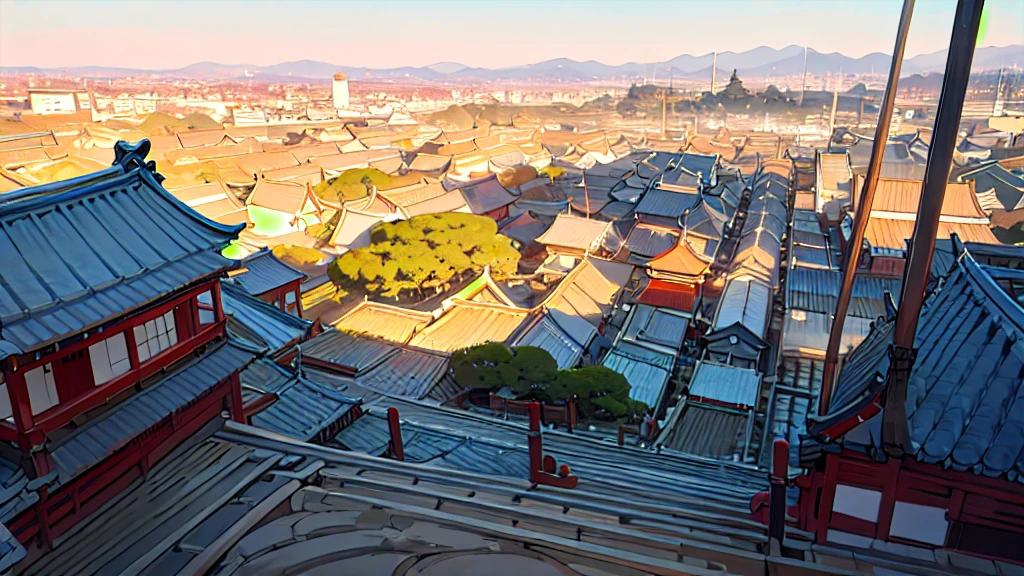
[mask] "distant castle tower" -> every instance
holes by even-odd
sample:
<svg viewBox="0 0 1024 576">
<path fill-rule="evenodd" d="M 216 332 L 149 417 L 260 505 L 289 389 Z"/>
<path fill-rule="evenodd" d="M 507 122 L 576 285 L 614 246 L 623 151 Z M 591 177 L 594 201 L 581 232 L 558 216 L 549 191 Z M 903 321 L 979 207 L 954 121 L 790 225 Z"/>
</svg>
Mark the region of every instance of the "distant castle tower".
<svg viewBox="0 0 1024 576">
<path fill-rule="evenodd" d="M 339 109 L 348 108 L 350 104 L 349 92 L 349 88 L 346 74 L 342 72 L 334 73 L 332 88 L 333 105 L 335 109 Z"/>
</svg>

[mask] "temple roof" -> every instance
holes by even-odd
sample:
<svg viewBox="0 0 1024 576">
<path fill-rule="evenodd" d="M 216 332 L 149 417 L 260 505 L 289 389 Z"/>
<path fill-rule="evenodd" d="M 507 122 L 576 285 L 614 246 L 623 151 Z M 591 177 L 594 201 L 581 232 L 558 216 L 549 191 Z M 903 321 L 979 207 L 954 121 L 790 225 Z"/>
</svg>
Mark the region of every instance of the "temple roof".
<svg viewBox="0 0 1024 576">
<path fill-rule="evenodd" d="M 682 239 L 668 250 L 657 256 L 648 262 L 647 266 L 653 277 L 663 274 L 700 277 L 709 269 L 709 262 L 696 253 L 686 240 Z"/>
<path fill-rule="evenodd" d="M 245 226 L 228 226 L 208 220 L 176 199 L 160 185 L 161 177 L 153 172 L 153 164 L 144 162 L 150 147 L 147 140 L 133 146 L 121 142 L 116 150 L 118 160 L 113 167 L 83 177 L 25 189 L 0 198 L 0 357 L 31 351 L 117 319 L 176 290 L 234 267 L 238 265 L 219 253 Z"/>
<path fill-rule="evenodd" d="M 918 353 L 909 378 L 906 407 L 913 456 L 919 461 L 992 477 L 1001 477 L 1024 483 L 1024 410 L 1017 404 L 1024 395 L 1024 310 L 995 278 L 1014 276 L 1024 282 L 1024 273 L 1014 269 L 981 266 L 964 250 L 952 272 L 928 298 L 921 313 L 915 344 Z M 889 348 L 893 338 L 894 320 L 877 324 L 867 339 L 847 357 L 827 414 L 810 427 L 818 434 L 833 424 L 854 418 L 886 388 L 889 368 Z M 881 412 L 845 434 L 844 443 L 864 448 L 872 455 L 881 456 Z"/>
</svg>

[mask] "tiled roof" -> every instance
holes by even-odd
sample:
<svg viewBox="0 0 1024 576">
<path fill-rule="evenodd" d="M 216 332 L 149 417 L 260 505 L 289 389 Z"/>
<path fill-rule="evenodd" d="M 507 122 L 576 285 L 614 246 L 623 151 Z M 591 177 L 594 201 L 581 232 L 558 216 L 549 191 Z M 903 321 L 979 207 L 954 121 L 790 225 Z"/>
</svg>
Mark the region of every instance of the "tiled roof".
<svg viewBox="0 0 1024 576">
<path fill-rule="evenodd" d="M 501 305 L 488 304 L 455 300 L 453 306 L 433 323 L 414 335 L 409 343 L 415 346 L 443 352 L 449 352 L 462 348 L 488 342 L 505 342 L 526 320 L 530 311 Z"/>
<path fill-rule="evenodd" d="M 244 204 L 236 195 L 219 182 L 213 182 L 171 191 L 175 197 L 200 214 L 209 219 L 227 225 L 235 225 L 247 223 L 248 217 Z"/>
<path fill-rule="evenodd" d="M 401 343 L 408 343 L 414 334 L 421 330 L 434 319 L 430 312 L 422 312 L 374 302 L 364 301 L 358 305 L 332 325 L 339 330 L 358 333 L 366 333 L 375 337 Z"/>
<path fill-rule="evenodd" d="M 577 365 L 598 333 L 596 328 L 585 320 L 557 309 L 550 309 L 536 316 L 535 320 L 513 344 L 515 346 L 532 346 L 541 348 L 550 353 L 555 360 L 559 369 L 569 369 Z"/>
<path fill-rule="evenodd" d="M 609 228 L 609 223 L 601 221 L 564 214 L 559 214 L 546 232 L 537 238 L 537 242 L 551 246 L 571 248 L 585 251 L 595 246 L 598 241 L 602 238 Z"/>
<path fill-rule="evenodd" d="M 837 271 L 795 267 L 788 273 L 786 289 L 786 308 L 827 314 L 834 314 L 843 272 Z M 855 280 L 848 313 L 852 316 L 869 319 L 887 316 L 884 298 L 885 291 L 891 293 L 894 301 L 898 303 L 901 280 L 896 278 L 887 278 L 858 275 Z"/>
<path fill-rule="evenodd" d="M 270 249 L 266 248 L 246 257 L 242 261 L 242 265 L 245 271 L 232 277 L 245 291 L 252 295 L 257 296 L 296 281 L 302 281 L 306 279 L 306 275 L 283 262 L 274 256 Z"/>
<path fill-rule="evenodd" d="M 304 343 L 301 350 L 302 358 L 311 358 L 331 365 L 341 372 L 353 375 L 357 375 L 367 372 L 382 363 L 389 355 L 394 353 L 395 346 L 389 342 L 372 338 L 363 338 L 338 330 L 328 330 Z"/>
<path fill-rule="evenodd" d="M 647 283 L 635 297 L 637 303 L 689 312 L 692 312 L 696 297 L 691 290 L 680 284 L 657 279 L 650 279 Z"/>
<path fill-rule="evenodd" d="M 714 329 L 724 329 L 736 323 L 741 324 L 754 334 L 763 338 L 766 332 L 771 309 L 772 288 L 763 282 L 747 276 L 741 276 L 731 279 L 728 283 L 720 299 L 713 324 Z"/>
<path fill-rule="evenodd" d="M 629 393 L 630 398 L 644 403 L 649 407 L 657 409 L 664 399 L 669 379 L 673 370 L 676 354 L 659 346 L 653 347 L 630 341 L 623 340 L 616 343 L 602 361 L 602 365 L 623 375 L 631 386 Z"/>
<path fill-rule="evenodd" d="M 967 253 L 927 301 L 920 318 L 915 345 L 918 353 L 909 378 L 906 409 L 913 456 L 920 461 L 991 477 L 1001 477 L 1024 483 L 1024 413 L 1016 403 L 1024 392 L 1024 309 Z M 868 338 L 849 356 L 840 375 L 828 414 L 814 428 L 819 430 L 831 423 L 851 418 L 884 389 L 889 367 L 889 353 L 894 323 L 888 322 L 878 325 Z M 873 452 L 880 449 L 881 413 L 846 435 L 846 442 L 865 446 Z M 992 267 L 993 272 L 1020 273 Z"/>
<path fill-rule="evenodd" d="M 878 248 L 888 248 L 896 250 L 906 250 L 906 241 L 913 236 L 914 220 L 879 218 L 871 217 L 868 222 L 865 233 L 865 238 L 871 246 Z M 943 240 L 948 239 L 953 232 L 958 235 L 962 241 L 990 244 L 1000 244 L 988 224 L 958 223 L 940 221 L 936 238 Z"/>
<path fill-rule="evenodd" d="M 676 246 L 679 238 L 679 232 L 668 228 L 638 224 L 632 228 L 627 238 L 626 245 L 630 253 L 642 257 L 651 258 L 662 254 Z"/>
<path fill-rule="evenodd" d="M 920 198 L 923 182 L 918 180 L 902 180 L 879 178 L 872 207 L 872 212 L 883 212 L 916 215 Z M 973 183 L 966 183 L 950 183 L 946 185 L 941 215 L 954 217 L 988 219 L 978 202 Z M 864 182 L 864 177 L 857 175 L 855 179 L 854 189 L 859 193 L 855 196 L 855 205 Z"/>
<path fill-rule="evenodd" d="M 682 402 L 675 409 L 658 441 L 660 445 L 667 449 L 688 454 L 718 459 L 732 459 L 734 455 L 742 453 L 744 444 L 747 440 L 746 433 L 748 418 L 746 414 L 727 409 L 686 402 Z"/>
<path fill-rule="evenodd" d="M 961 182 L 973 181 L 981 202 L 987 193 L 994 197 L 995 202 L 989 202 L 989 206 L 982 206 L 988 211 L 995 209 L 1009 210 L 1024 209 L 1024 177 L 1008 170 L 997 162 L 990 162 L 982 165 L 958 176 L 956 181 Z"/>
<path fill-rule="evenodd" d="M 307 200 L 315 197 L 308 193 L 306 184 L 295 182 L 282 182 L 260 179 L 247 199 L 246 204 L 277 211 L 287 214 L 299 214 L 304 208 Z"/>
<path fill-rule="evenodd" d="M 612 309 L 619 295 L 631 276 L 633 269 L 632 265 L 591 258 L 586 258 L 567 275 L 543 304 L 549 308 L 556 309 L 583 318 L 595 326 L 599 326 Z"/>
<path fill-rule="evenodd" d="M 118 152 L 120 164 L 103 171 L 67 181 L 30 188 L 0 197 L 0 326 L 0 358 L 12 353 L 29 351 L 116 319 L 173 291 L 236 266 L 219 253 L 242 228 L 214 223 L 186 207 L 160 186 L 157 177 L 143 164 L 148 142 L 134 149 L 126 146 Z"/>
<path fill-rule="evenodd" d="M 691 193 L 653 188 L 644 193 L 635 210 L 637 214 L 676 219 L 683 215 L 686 210 L 693 208 L 700 199 L 700 195 L 695 191 Z"/>
<path fill-rule="evenodd" d="M 516 201 L 516 197 L 503 187 L 498 180 L 496 174 L 487 178 L 471 182 L 467 185 L 458 187 L 466 203 L 474 214 L 484 214 L 511 204 Z"/>
<path fill-rule="evenodd" d="M 222 306 L 228 318 L 228 329 L 233 335 L 246 340 L 259 347 L 267 348 L 271 355 L 284 351 L 285 347 L 308 336 L 312 323 L 282 311 L 278 308 L 251 295 L 238 287 L 225 282 L 222 286 Z"/>
<path fill-rule="evenodd" d="M 263 359 L 252 364 L 240 374 L 241 384 L 247 388 L 258 393 L 275 393 L 279 399 L 265 409 L 252 416 L 252 425 L 284 435 L 309 442 L 360 404 L 359 400 L 345 396 L 332 387 L 305 376 L 300 376 L 269 360 Z"/>
<path fill-rule="evenodd" d="M 204 354 L 176 368 L 158 382 L 149 386 L 58 441 L 51 444 L 49 448 L 60 485 L 66 484 L 78 475 L 124 446 L 134 438 L 174 412 L 194 401 L 226 378 L 244 368 L 256 358 L 258 350 L 242 342 L 229 339 L 213 346 Z"/>
<path fill-rule="evenodd" d="M 681 276 L 699 278 L 709 269 L 709 262 L 695 251 L 689 242 L 681 240 L 668 250 L 658 255 L 647 263 L 647 267 L 652 277 L 663 275 Z"/>
<path fill-rule="evenodd" d="M 757 406 L 760 386 L 760 375 L 754 370 L 712 363 L 705 361 L 698 364 L 689 383 L 689 396 L 698 398 L 746 408 L 752 408 Z"/>
</svg>

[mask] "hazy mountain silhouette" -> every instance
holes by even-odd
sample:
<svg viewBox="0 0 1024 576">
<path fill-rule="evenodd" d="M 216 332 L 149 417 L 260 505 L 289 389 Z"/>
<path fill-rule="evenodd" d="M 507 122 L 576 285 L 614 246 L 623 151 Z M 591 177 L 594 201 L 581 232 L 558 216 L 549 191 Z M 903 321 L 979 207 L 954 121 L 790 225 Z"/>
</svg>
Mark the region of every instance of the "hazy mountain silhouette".
<svg viewBox="0 0 1024 576">
<path fill-rule="evenodd" d="M 463 82 L 474 81 L 526 81 L 575 82 L 608 79 L 710 78 L 714 53 L 700 55 L 680 55 L 663 62 L 606 64 L 592 60 L 578 61 L 566 58 L 557 58 L 532 64 L 493 69 L 469 67 L 457 62 L 440 62 L 429 66 L 380 69 L 344 66 L 310 59 L 264 66 L 200 62 L 174 70 L 144 70 L 113 67 L 87 66 L 41 69 L 37 67 L 3 67 L 1 73 L 38 73 L 105 78 L 157 74 L 209 80 L 223 80 L 256 77 L 270 80 L 305 79 L 312 81 L 327 81 L 335 72 L 344 71 L 353 79 L 365 78 Z M 719 77 L 723 80 L 735 69 L 741 77 L 788 76 L 802 73 L 804 63 L 804 48 L 792 45 L 781 49 L 763 46 L 742 52 L 721 52 L 718 56 Z M 855 59 L 839 53 L 823 53 L 810 49 L 807 53 L 807 71 L 814 75 L 834 74 L 841 70 L 847 74 L 886 73 L 890 62 L 890 55 L 875 52 Z M 974 68 L 997 68 L 1001 66 L 1024 66 L 1024 44 L 1004 47 L 984 47 L 975 51 Z M 941 51 L 905 59 L 902 70 L 904 75 L 917 74 L 944 70 L 946 51 Z"/>
</svg>

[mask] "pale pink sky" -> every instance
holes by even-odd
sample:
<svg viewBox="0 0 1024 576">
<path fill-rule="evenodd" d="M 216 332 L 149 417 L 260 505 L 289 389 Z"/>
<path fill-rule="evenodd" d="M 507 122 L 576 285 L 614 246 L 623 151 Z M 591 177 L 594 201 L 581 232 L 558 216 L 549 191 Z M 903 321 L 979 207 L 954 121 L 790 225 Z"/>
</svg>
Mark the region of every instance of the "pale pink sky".
<svg viewBox="0 0 1024 576">
<path fill-rule="evenodd" d="M 705 54 L 715 49 L 741 51 L 764 45 L 780 48 L 793 44 L 854 57 L 891 50 L 901 4 L 898 0 L 592 0 L 584 1 L 531 0 L 397 1 L 348 2 L 306 1 L 279 2 L 90 0 L 0 0 L 0 66 L 56 67 L 90 65 L 169 70 L 200 61 L 262 65 L 303 59 L 318 60 L 344 66 L 379 68 L 428 65 L 442 60 L 493 68 L 526 64 L 559 57 L 597 60 L 607 64 L 666 60 L 681 54 Z M 938 51 L 947 45 L 956 0 L 917 0 L 907 56 Z M 986 10 L 988 23 L 981 45 L 1024 44 L 1024 0 L 988 0 Z"/>
</svg>

